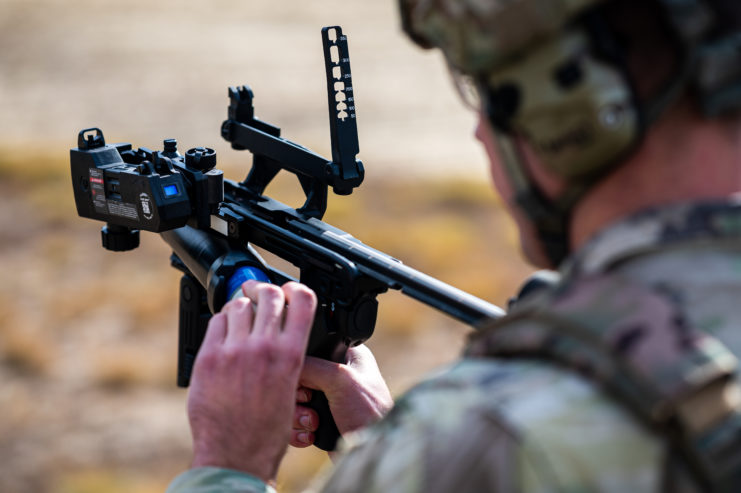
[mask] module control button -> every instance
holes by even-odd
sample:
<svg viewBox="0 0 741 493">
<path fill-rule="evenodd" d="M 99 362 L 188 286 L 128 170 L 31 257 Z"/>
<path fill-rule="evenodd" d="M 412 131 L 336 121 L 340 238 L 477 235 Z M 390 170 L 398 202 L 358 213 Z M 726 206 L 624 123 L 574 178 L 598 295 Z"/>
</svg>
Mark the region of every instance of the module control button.
<svg viewBox="0 0 741 493">
<path fill-rule="evenodd" d="M 203 172 L 206 172 L 212 169 L 216 166 L 216 154 L 214 150 L 210 148 L 200 147 L 188 149 L 185 155 L 185 163 L 187 167 L 196 169 Z"/>
</svg>

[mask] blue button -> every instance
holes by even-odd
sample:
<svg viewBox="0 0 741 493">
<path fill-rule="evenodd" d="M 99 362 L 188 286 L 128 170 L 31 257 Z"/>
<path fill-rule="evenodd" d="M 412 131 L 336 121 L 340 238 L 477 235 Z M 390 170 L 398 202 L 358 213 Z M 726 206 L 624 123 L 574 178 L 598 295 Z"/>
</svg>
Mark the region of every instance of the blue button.
<svg viewBox="0 0 741 493">
<path fill-rule="evenodd" d="M 270 280 L 264 272 L 258 268 L 254 267 L 240 267 L 230 278 L 227 284 L 227 291 L 230 296 L 226 299 L 231 299 L 237 291 L 241 289 L 241 285 L 248 280 L 256 280 L 262 282 L 270 283 Z"/>
</svg>

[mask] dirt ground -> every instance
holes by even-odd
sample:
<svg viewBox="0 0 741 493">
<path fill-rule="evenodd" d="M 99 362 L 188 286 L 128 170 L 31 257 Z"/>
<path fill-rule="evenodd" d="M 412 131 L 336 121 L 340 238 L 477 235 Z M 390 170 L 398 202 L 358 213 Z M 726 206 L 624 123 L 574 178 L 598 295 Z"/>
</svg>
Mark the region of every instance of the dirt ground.
<svg viewBox="0 0 741 493">
<path fill-rule="evenodd" d="M 285 136 L 328 156 L 330 152 L 320 27 L 339 24 L 348 35 L 357 103 L 361 154 L 368 180 L 352 197 L 331 198 L 326 220 L 406 263 L 500 305 L 530 270 L 519 260 L 515 230 L 489 189 L 483 155 L 470 136 L 476 119 L 459 104 L 438 56 L 415 49 L 399 32 L 394 1 L 322 0 L 311 2 L 214 0 L 210 1 L 0 0 L 0 276 L 0 431 L 0 490 L 4 493 L 147 493 L 164 490 L 170 479 L 188 465 L 190 444 L 184 405 L 186 392 L 174 386 L 177 273 L 169 267 L 167 246 L 153 235 L 142 235 L 142 246 L 135 252 L 115 255 L 100 248 L 99 224 L 77 218 L 68 177 L 68 154 L 80 129 L 99 125 L 110 140 L 158 149 L 163 138 L 176 137 L 184 148 L 200 145 L 215 147 L 228 178 L 239 179 L 250 161 L 221 142 L 217 131 L 226 114 L 228 85 L 250 84 L 255 92 L 258 116 L 283 128 Z M 398 294 L 382 295 L 377 333 L 370 343 L 396 395 L 430 370 L 455 358 L 469 329 Z M 307 450 L 289 453 L 278 480 L 282 492 L 298 491 L 324 462 L 323 453 Z"/>
</svg>

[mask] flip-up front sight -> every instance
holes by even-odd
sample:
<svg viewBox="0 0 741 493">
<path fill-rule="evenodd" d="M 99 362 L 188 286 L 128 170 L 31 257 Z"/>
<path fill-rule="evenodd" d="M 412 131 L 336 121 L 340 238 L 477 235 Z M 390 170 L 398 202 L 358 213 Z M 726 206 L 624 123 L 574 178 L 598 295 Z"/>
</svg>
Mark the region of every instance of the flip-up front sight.
<svg viewBox="0 0 741 493">
<path fill-rule="evenodd" d="M 324 51 L 330 123 L 333 162 L 339 164 L 338 171 L 342 176 L 342 181 L 334 186 L 334 193 L 341 195 L 351 194 L 353 187 L 359 186 L 363 179 L 364 170 L 361 163 L 355 159 L 359 149 L 357 129 L 355 99 L 351 73 L 347 39 L 339 26 L 322 28 L 322 38 Z"/>
</svg>

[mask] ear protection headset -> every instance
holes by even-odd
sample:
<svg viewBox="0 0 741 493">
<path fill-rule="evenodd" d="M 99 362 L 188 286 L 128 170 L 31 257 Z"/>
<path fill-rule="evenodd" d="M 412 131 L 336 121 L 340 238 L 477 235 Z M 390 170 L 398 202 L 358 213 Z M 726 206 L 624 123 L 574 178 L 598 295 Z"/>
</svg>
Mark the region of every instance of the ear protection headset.
<svg viewBox="0 0 741 493">
<path fill-rule="evenodd" d="M 571 211 L 584 194 L 620 164 L 641 141 L 647 129 L 678 96 L 689 90 L 706 116 L 713 117 L 741 109 L 741 37 L 738 33 L 715 37 L 712 11 L 706 2 L 698 0 L 659 0 L 659 8 L 664 9 L 680 54 L 678 66 L 661 91 L 648 100 L 639 98 L 616 41 L 601 17 L 601 6 L 588 13 L 559 35 L 527 52 L 513 62 L 487 75 L 480 83 L 487 111 L 496 129 L 504 165 L 515 190 L 518 205 L 534 223 L 545 251 L 552 263 L 556 266 L 569 252 L 569 226 Z M 543 166 L 566 182 L 564 192 L 555 199 L 546 198 L 528 175 L 523 145 L 528 145 Z"/>
<path fill-rule="evenodd" d="M 741 109 L 741 32 L 724 33 L 718 29 L 718 15 L 711 0 L 634 0 L 652 3 L 677 50 L 677 64 L 661 89 L 648 96 L 638 94 L 632 75 L 627 69 L 625 53 L 608 20 L 609 7 L 622 1 L 581 1 L 582 9 L 563 6 L 551 12 L 557 26 L 537 14 L 547 2 L 536 0 L 520 0 L 508 4 L 522 19 L 521 30 L 531 29 L 532 35 L 518 40 L 512 37 L 502 19 L 507 8 L 492 0 L 489 31 L 480 27 L 487 19 L 474 26 L 468 25 L 477 7 L 458 1 L 458 26 L 446 26 L 443 21 L 454 22 L 449 11 L 431 6 L 447 3 L 401 0 L 404 26 L 416 42 L 428 47 L 439 46 L 455 69 L 474 77 L 485 108 L 495 128 L 502 159 L 516 193 L 516 202 L 535 225 L 546 253 L 555 267 L 569 253 L 569 223 L 573 207 L 592 187 L 620 164 L 641 142 L 651 124 L 682 94 L 692 93 L 705 116 L 714 117 Z M 547 198 L 528 175 L 524 146 L 528 146 L 540 163 L 567 183 L 563 193 L 555 199 Z"/>
</svg>

